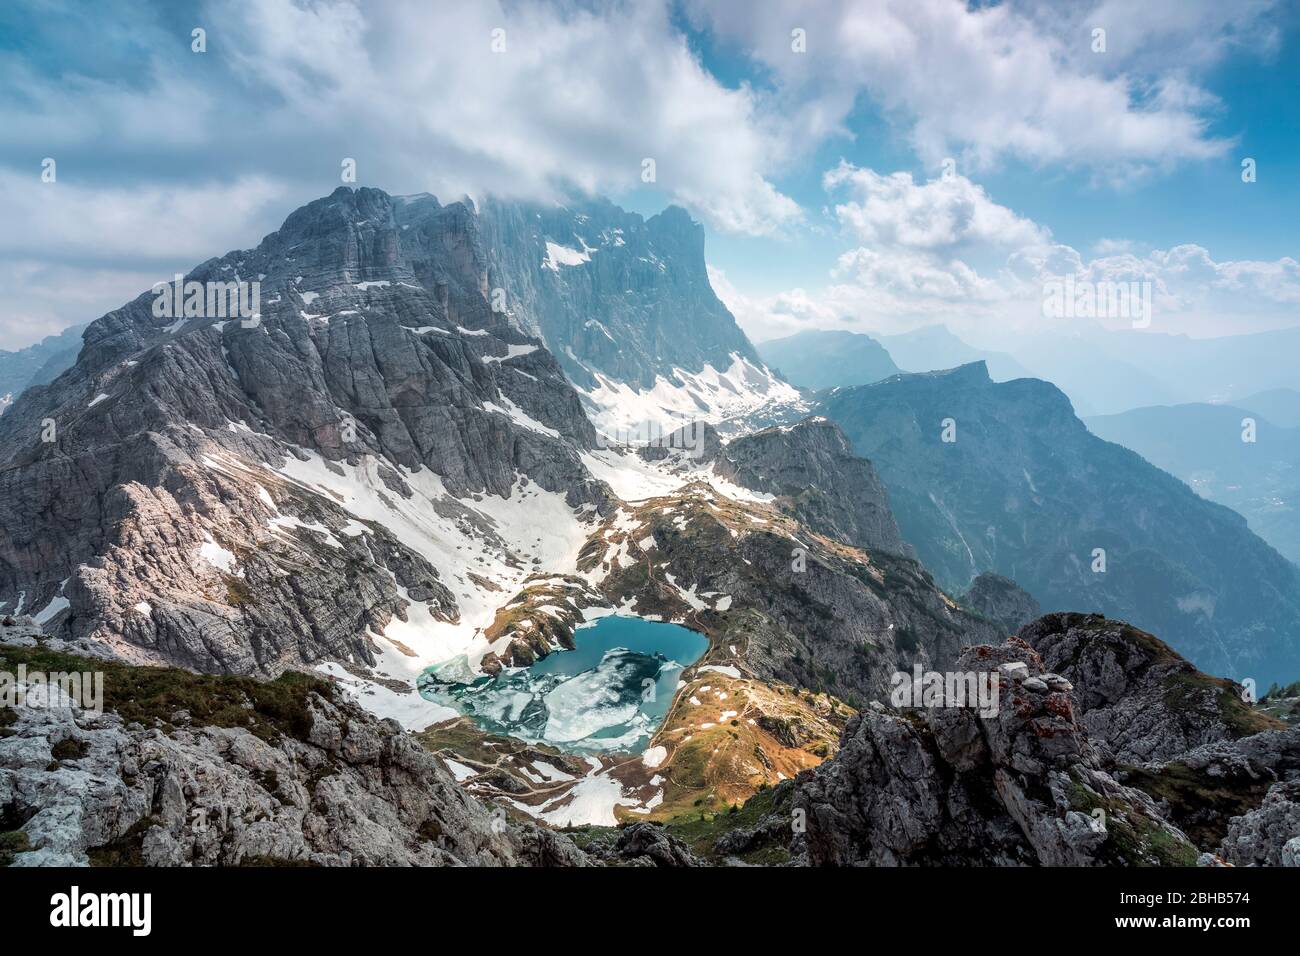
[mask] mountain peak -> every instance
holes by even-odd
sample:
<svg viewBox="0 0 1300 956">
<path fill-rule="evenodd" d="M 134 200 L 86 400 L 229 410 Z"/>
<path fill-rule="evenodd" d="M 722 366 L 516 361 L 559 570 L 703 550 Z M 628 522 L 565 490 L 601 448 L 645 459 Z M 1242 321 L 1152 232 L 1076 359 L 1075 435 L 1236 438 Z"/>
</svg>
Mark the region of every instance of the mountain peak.
<svg viewBox="0 0 1300 956">
<path fill-rule="evenodd" d="M 671 204 L 647 221 L 648 225 L 657 223 L 660 227 L 675 229 L 687 229 L 703 231 L 702 225 L 692 218 L 690 214 L 682 207 L 675 204 Z"/>
<path fill-rule="evenodd" d="M 994 384 L 984 360 L 978 360 L 950 368 L 920 372 L 900 372 L 871 384 L 848 390 L 852 391 L 904 387 L 922 387 L 930 385 L 939 385 L 945 389 L 956 387 L 973 387 L 980 388 Z"/>
<path fill-rule="evenodd" d="M 951 382 L 958 382 L 964 384 L 979 385 L 992 384 L 986 361 L 981 359 L 958 366 L 951 369 L 919 374 L 945 378 Z"/>
<path fill-rule="evenodd" d="M 573 381 L 587 393 L 599 391 L 603 380 L 634 391 L 654 389 L 658 381 L 676 382 L 681 372 L 696 376 L 708 366 L 723 374 L 739 359 L 758 365 L 757 353 L 709 284 L 704 255 L 704 230 L 683 208 L 671 206 L 647 220 L 602 199 L 569 206 L 492 201 L 484 204 L 481 216 L 492 266 L 493 281 L 502 283 L 514 322 L 543 338 Z"/>
<path fill-rule="evenodd" d="M 1048 610 L 1084 609 L 1131 621 L 1136 626 L 1162 635 L 1199 666 L 1223 674 L 1249 675 L 1260 681 L 1287 677 L 1293 664 L 1300 605 L 1296 568 L 1252 534 L 1238 515 L 1197 495 L 1193 490 L 1126 449 L 1099 439 L 1076 417 L 1067 396 L 1052 383 L 1030 378 L 993 384 L 982 361 L 943 371 L 897 376 L 873 385 L 826 394 L 821 411 L 843 426 L 857 453 L 871 460 L 888 486 L 900 529 L 941 584 L 958 594 L 982 571 L 994 571 L 1013 579 Z"/>
</svg>

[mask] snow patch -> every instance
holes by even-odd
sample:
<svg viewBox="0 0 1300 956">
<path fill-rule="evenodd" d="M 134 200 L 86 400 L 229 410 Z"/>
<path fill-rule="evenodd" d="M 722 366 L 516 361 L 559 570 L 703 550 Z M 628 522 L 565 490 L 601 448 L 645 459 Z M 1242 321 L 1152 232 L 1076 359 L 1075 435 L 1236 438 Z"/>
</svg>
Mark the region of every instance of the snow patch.
<svg viewBox="0 0 1300 956">
<path fill-rule="evenodd" d="M 709 364 L 697 373 L 675 368 L 667 375 L 658 375 L 652 388 L 641 390 L 591 369 L 598 385 L 584 393 L 592 407 L 590 417 L 599 431 L 610 435 L 627 436 L 636 441 L 648 441 L 692 421 L 703 420 L 716 425 L 731 419 L 754 414 L 768 407 L 792 407 L 805 411 L 807 404 L 797 388 L 779 379 L 767 368 L 753 364 L 737 353 L 732 353 L 732 365 L 721 371 Z"/>
<path fill-rule="evenodd" d="M 571 267 L 581 265 L 590 261 L 590 249 L 577 250 L 549 241 L 546 244 L 547 254 L 542 263 L 542 267 L 558 273 L 561 265 Z"/>
</svg>

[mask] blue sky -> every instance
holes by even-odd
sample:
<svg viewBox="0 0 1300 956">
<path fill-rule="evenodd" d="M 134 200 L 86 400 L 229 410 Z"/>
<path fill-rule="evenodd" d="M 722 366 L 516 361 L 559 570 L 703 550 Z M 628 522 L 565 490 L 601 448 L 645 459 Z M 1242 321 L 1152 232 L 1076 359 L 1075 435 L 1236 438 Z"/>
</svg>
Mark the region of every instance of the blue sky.
<svg viewBox="0 0 1300 956">
<path fill-rule="evenodd" d="M 1085 251 L 1102 240 L 1127 240 L 1142 248 L 1167 248 L 1194 241 L 1232 259 L 1274 260 L 1295 255 L 1300 217 L 1300 149 L 1296 149 L 1300 131 L 1300 64 L 1300 6 L 1279 4 L 1264 10 L 1270 40 L 1226 46 L 1222 57 L 1208 64 L 1198 81 L 1219 101 L 1205 112 L 1207 136 L 1233 142 L 1234 147 L 1218 157 L 1182 164 L 1127 184 L 1097 178 L 1092 169 L 1039 164 L 1013 156 L 973 176 L 993 200 L 1050 227 L 1055 240 Z M 918 182 L 935 176 L 908 143 L 906 120 L 892 123 L 868 94 L 862 94 L 845 120 L 848 134 L 829 138 L 807 164 L 774 182 L 811 211 L 825 202 L 820 173 L 842 160 L 872 169 L 909 172 Z M 803 281 L 836 255 L 837 235 L 802 233 L 782 245 L 727 232 L 711 236 L 710 261 L 743 284 L 747 292 L 770 294 Z M 713 35 L 682 22 L 691 44 L 711 72 L 727 85 L 768 84 L 769 78 L 743 51 L 720 46 Z M 1259 176 L 1248 188 L 1241 180 L 1241 158 L 1255 157 Z M 828 229 L 833 229 L 834 217 L 823 217 Z"/>
<path fill-rule="evenodd" d="M 1278 0 L 1047 3 L 1040 0 L 968 5 L 956 0 L 517 2 L 457 5 L 341 0 L 200 0 L 190 2 L 21 0 L 0 6 L 0 215 L 8 225 L 0 250 L 0 348 L 20 347 L 70 324 L 95 318 L 180 268 L 258 241 L 298 205 L 334 189 L 342 157 L 357 159 L 360 182 L 398 193 L 428 190 L 447 200 L 466 192 L 558 201 L 576 192 L 601 193 L 648 216 L 674 201 L 705 223 L 716 289 L 756 340 L 816 326 L 887 332 L 943 321 L 974 340 L 1042 331 L 1042 283 L 1054 275 L 1155 284 L 1159 320 L 1151 331 L 1228 335 L 1296 324 L 1300 271 L 1294 259 L 1300 171 L 1300 13 Z M 641 159 L 656 159 L 658 181 L 640 183 Z M 1257 182 L 1241 182 L 1241 159 L 1257 160 Z M 57 182 L 40 182 L 43 158 L 57 160 Z M 190 50 L 194 27 L 207 30 L 207 52 Z M 1106 51 L 1093 50 L 1096 28 L 1106 30 Z M 505 49 L 489 48 L 494 29 L 504 30 Z"/>
</svg>

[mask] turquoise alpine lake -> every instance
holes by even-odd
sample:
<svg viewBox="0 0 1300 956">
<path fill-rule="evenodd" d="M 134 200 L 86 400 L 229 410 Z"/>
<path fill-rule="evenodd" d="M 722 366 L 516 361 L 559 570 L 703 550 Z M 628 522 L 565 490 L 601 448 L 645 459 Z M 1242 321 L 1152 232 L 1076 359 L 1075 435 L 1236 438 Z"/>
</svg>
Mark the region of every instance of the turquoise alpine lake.
<svg viewBox="0 0 1300 956">
<path fill-rule="evenodd" d="M 474 720 L 482 729 L 575 753 L 641 753 L 662 722 L 675 693 L 681 670 L 699 659 L 709 647 L 706 637 L 680 625 L 622 616 L 606 616 L 575 630 L 575 650 L 555 651 L 528 667 L 504 670 L 495 677 L 482 677 L 465 682 L 467 666 L 462 658 L 429 668 L 419 679 L 419 691 L 425 698 L 450 706 Z"/>
</svg>

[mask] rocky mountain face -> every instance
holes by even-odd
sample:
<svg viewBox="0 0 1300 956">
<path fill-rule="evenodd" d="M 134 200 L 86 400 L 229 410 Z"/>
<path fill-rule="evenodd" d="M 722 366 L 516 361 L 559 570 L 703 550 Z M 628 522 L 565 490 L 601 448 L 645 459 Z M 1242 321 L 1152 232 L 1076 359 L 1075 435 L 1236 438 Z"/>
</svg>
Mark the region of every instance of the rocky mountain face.
<svg viewBox="0 0 1300 956">
<path fill-rule="evenodd" d="M 1259 686 L 1292 678 L 1300 667 L 1300 576 L 1296 568 L 1252 533 L 1238 514 L 1200 498 L 1185 485 L 1127 450 L 1094 437 L 1074 415 L 1069 402 L 1053 385 L 1028 378 L 995 385 L 981 362 L 946 372 L 898 376 L 877 384 L 828 393 L 820 411 L 843 427 L 857 453 L 871 460 L 887 486 L 902 533 L 943 586 L 960 593 L 979 573 L 992 570 L 1019 583 L 1047 610 L 1096 610 L 1158 634 L 1197 665 L 1213 673 L 1253 678 Z"/>
<path fill-rule="evenodd" d="M 632 610 L 703 629 L 713 644 L 705 664 L 722 668 L 734 697 L 768 721 L 734 761 L 742 769 L 761 745 L 773 771 L 792 774 L 822 760 L 843 719 L 842 705 L 785 704 L 776 684 L 866 698 L 884 692 L 893 669 L 916 660 L 948 662 L 986 626 L 957 607 L 904 551 L 882 484 L 832 424 L 817 420 L 740 440 L 728 456 L 715 429 L 705 428 L 701 457 L 670 442 L 638 452 L 604 447 L 553 353 L 494 302 L 493 249 L 470 205 L 342 188 L 296 212 L 258 246 L 203 263 L 177 285 L 149 292 L 91 325 L 77 363 L 49 385 L 29 390 L 1 424 L 0 612 L 27 615 L 73 653 L 141 664 L 171 664 L 202 672 L 272 678 L 287 671 L 321 671 L 418 730 L 448 716 L 448 708 L 415 692 L 426 667 L 452 662 L 469 681 L 568 647 L 588 611 Z M 159 307 L 227 283 L 258 283 L 248 314 L 213 315 L 208 301 L 171 315 Z M 758 785 L 750 773 L 712 778 L 704 787 L 740 797 Z M 682 254 L 700 255 L 698 228 L 679 223 Z M 665 490 L 652 517 L 640 483 Z"/>
<path fill-rule="evenodd" d="M 703 466 L 712 466 L 712 473 L 771 500 L 776 507 L 816 532 L 860 548 L 910 556 L 914 554 L 902 539 L 890 508 L 888 493 L 870 462 L 855 455 L 841 429 L 825 418 L 809 417 L 789 426 L 774 426 L 744 435 L 724 446 L 717 431 L 706 422 L 694 422 L 636 449 L 639 456 L 648 461 L 663 462 L 685 473 Z"/>
<path fill-rule="evenodd" d="M 1018 635 L 1038 652 L 1046 667 L 1061 674 L 1073 684 L 1075 698 L 1081 706 L 1083 723 L 1091 738 L 1104 741 L 1116 759 L 1130 764 L 1164 760 L 1202 745 L 1281 728 L 1280 724 L 1265 719 L 1242 699 L 1242 686 L 1201 673 L 1162 641 L 1127 624 L 1095 615 L 1059 613 L 1045 616 L 1023 627 Z"/>
<path fill-rule="evenodd" d="M 1002 686 L 996 716 L 960 707 L 927 707 L 901 715 L 867 712 L 848 725 L 839 754 L 796 787 L 793 806 L 806 814 L 805 844 L 808 861 L 815 865 L 1095 865 L 1190 864 L 1198 853 L 1183 833 L 1164 820 L 1153 800 L 1140 791 L 1120 784 L 1105 769 L 1074 714 L 1069 682 L 1045 669 L 1031 648 L 1015 639 L 999 647 L 982 646 L 966 650 L 956 670 L 995 672 Z"/>
<path fill-rule="evenodd" d="M 295 212 L 256 248 L 207 261 L 185 278 L 196 283 L 259 282 L 261 312 L 251 317 L 156 317 L 156 294 L 147 293 L 91 325 L 77 364 L 49 385 L 29 389 L 0 421 L 0 610 L 31 612 L 58 636 L 114 647 L 125 657 L 219 672 L 269 674 L 326 657 L 373 663 L 369 632 L 379 633 L 395 619 L 456 622 L 474 588 L 447 580 L 465 561 L 431 565 L 420 533 L 436 525 L 522 573 L 530 556 L 506 542 L 492 517 L 459 501 L 503 499 L 525 486 L 571 510 L 603 508 L 609 491 L 586 471 L 578 456 L 597 439 L 576 395 L 551 354 L 490 308 L 486 256 L 472 209 L 427 198 L 395 199 L 376 189 L 342 189 Z M 348 495 L 372 502 L 381 521 L 358 521 Z M 386 513 L 406 509 L 406 526 Z"/>
<path fill-rule="evenodd" d="M 456 786 L 441 762 L 391 721 L 379 721 L 346 700 L 334 684 L 296 674 L 265 682 L 77 658 L 22 620 L 0 626 L 0 666 L 54 671 L 107 670 L 103 714 L 72 706 L 0 708 L 0 862 L 6 865 L 82 864 L 115 865 L 237 864 L 398 865 L 418 864 L 695 866 L 707 862 L 921 865 L 1126 865 L 1230 862 L 1236 865 L 1300 865 L 1300 730 L 1266 729 L 1248 734 L 1221 723 L 1220 737 L 1162 761 L 1131 765 L 1113 758 L 1124 749 L 1121 738 L 1104 736 L 1117 725 L 1089 719 L 1096 693 L 1053 670 L 1030 642 L 1088 677 L 1094 660 L 1151 652 L 1152 637 L 1095 616 L 1055 615 L 1036 623 L 1005 644 L 966 647 L 954 667 L 995 675 L 1001 687 L 996 712 L 948 705 L 947 698 L 899 711 L 876 703 L 849 721 L 833 758 L 755 797 L 737 814 L 719 813 L 710 825 L 633 823 L 620 830 L 589 833 L 582 852 L 567 838 L 480 802 Z M 1145 676 L 1096 705 L 1099 710 L 1152 702 L 1153 685 Z M 1163 712 L 1173 726 L 1187 726 L 1179 696 Z M 1163 662 L 1172 672 L 1211 682 L 1176 659 Z M 797 734 L 796 725 L 764 732 Z"/>
<path fill-rule="evenodd" d="M 1041 609 L 1033 597 L 1008 578 L 991 572 L 984 572 L 977 576 L 961 600 L 962 604 L 996 624 L 1007 634 L 1015 633 L 1022 626 L 1040 616 Z"/>
<path fill-rule="evenodd" d="M 607 450 L 588 463 L 606 468 L 628 468 L 620 459 L 650 461 L 666 487 L 657 494 L 631 493 L 591 530 L 578 555 L 575 575 L 538 574 L 502 605 L 487 633 L 495 648 L 483 664 L 524 666 L 555 649 L 573 646 L 573 634 L 589 608 L 612 607 L 684 624 L 709 636 L 715 648 L 703 661 L 858 701 L 887 693 L 892 672 L 917 660 L 943 667 L 954 661 L 964 644 L 997 638 L 997 628 L 945 595 L 902 542 L 890 511 L 888 495 L 869 462 L 852 455 L 842 431 L 825 419 L 809 419 L 794 426 L 763 430 L 723 445 L 710 425 L 696 423 L 637 449 Z"/>
<path fill-rule="evenodd" d="M 494 276 L 500 277 L 515 320 L 545 341 L 575 383 L 586 391 L 596 386 L 596 373 L 648 390 L 659 375 L 670 375 L 675 368 L 698 373 L 706 364 L 723 371 L 738 357 L 758 365 L 758 354 L 711 288 L 704 263 L 704 228 L 675 205 L 647 220 L 603 200 L 568 206 L 523 204 L 490 200 L 483 205 L 482 220 Z"/>
<path fill-rule="evenodd" d="M 1085 418 L 1087 426 L 1095 435 L 1133 450 L 1158 467 L 1183 480 L 1201 496 L 1224 505 L 1245 516 L 1252 530 L 1290 560 L 1300 564 L 1300 458 L 1300 427 L 1274 423 L 1267 415 L 1243 401 L 1240 405 L 1194 404 L 1137 408 L 1118 414 Z M 1288 420 L 1285 389 L 1263 397 L 1262 406 Z"/>
<path fill-rule="evenodd" d="M 1275 866 L 1300 867 L 1300 783 L 1291 782 L 1272 785 L 1258 807 L 1243 815 L 1231 819 L 1219 854 L 1224 861 L 1235 866 Z"/>
<path fill-rule="evenodd" d="M 591 538 L 579 557 L 579 571 L 601 579 L 600 589 L 613 606 L 684 622 L 708 635 L 714 648 L 704 661 L 795 686 L 832 693 L 856 706 L 887 694 L 893 673 L 916 663 L 942 668 L 952 665 L 966 644 L 997 638 L 994 627 L 966 612 L 937 588 L 927 572 L 911 558 L 882 551 L 865 551 L 808 530 L 772 503 L 730 500 L 700 481 L 676 493 L 621 507 Z"/>
<path fill-rule="evenodd" d="M 769 373 L 733 317 L 712 290 L 705 265 L 703 227 L 677 206 L 645 220 L 602 199 L 573 206 L 539 205 L 489 200 L 482 206 L 481 221 L 494 286 L 503 290 L 512 321 L 543 340 L 583 395 L 593 420 L 609 435 L 651 438 L 704 415 L 716 423 L 757 413 L 765 407 L 800 403 L 798 391 Z"/>
<path fill-rule="evenodd" d="M 1049 615 L 1002 644 L 969 647 L 955 667 L 962 672 L 995 674 L 1000 686 L 996 712 L 964 706 L 945 689 L 926 705 L 895 710 L 874 704 L 849 721 L 834 757 L 752 802 L 736 823 L 720 815 L 708 837 L 695 840 L 699 855 L 722 860 L 779 856 L 796 864 L 939 865 L 1294 865 L 1299 847 L 1296 789 L 1300 776 L 1300 729 L 1280 729 L 1256 710 L 1223 700 L 1216 718 L 1190 736 L 1184 732 L 1215 710 L 1186 686 L 1220 690 L 1222 683 L 1196 670 L 1155 639 L 1123 623 L 1091 615 Z M 1132 714 L 1147 705 L 1158 712 L 1144 727 L 1165 743 L 1169 758 L 1131 764 L 1127 728 L 1107 716 L 1117 705 Z M 1076 684 L 1059 671 L 1066 669 L 1091 682 L 1101 661 L 1147 665 L 1154 660 L 1168 681 L 1146 672 L 1100 699 L 1095 684 Z M 1206 742 L 1180 750 L 1177 740 Z"/>
<path fill-rule="evenodd" d="M 760 343 L 757 347 L 758 353 L 768 366 L 779 371 L 787 380 L 801 387 L 817 390 L 834 387 L 844 387 L 874 383 L 902 371 L 879 342 L 867 335 L 845 331 L 810 330 L 793 335 Z"/>
<path fill-rule="evenodd" d="M 1300 810 L 1295 789 L 1300 777 L 1300 730 L 1286 725 L 1244 700 L 1249 696 L 1241 685 L 1199 672 L 1160 640 L 1129 625 L 1096 615 L 1052 614 L 1025 626 L 1018 635 L 1040 653 L 1045 665 L 1058 669 L 1074 684 L 1072 694 L 1082 725 L 1119 780 L 1151 795 L 1167 819 L 1182 829 L 1197 846 L 1234 865 L 1297 865 Z"/>
<path fill-rule="evenodd" d="M 698 229 L 676 211 L 644 222 L 597 203 L 588 212 L 490 207 L 344 188 L 295 212 L 256 248 L 204 262 L 184 278 L 201 288 L 258 282 L 255 309 L 159 315 L 151 292 L 91 324 L 76 363 L 48 384 L 30 387 L 0 421 L 0 667 L 105 671 L 105 713 L 64 706 L 0 708 L 0 851 L 10 863 L 680 865 L 700 862 L 697 845 L 643 821 L 583 844 L 522 821 L 566 786 L 575 805 L 597 788 L 645 800 L 629 812 L 694 814 L 757 799 L 714 849 L 754 863 L 1180 863 L 1217 846 L 1226 860 L 1286 861 L 1297 756 L 1293 735 L 1228 699 L 1240 689 L 1192 670 L 1156 640 L 1117 623 L 1052 616 L 999 643 L 1035 606 L 1009 579 L 984 574 L 959 603 L 939 583 L 967 584 L 980 561 L 950 563 L 952 539 L 938 533 L 939 584 L 906 547 L 911 527 L 947 529 L 1013 565 L 1003 571 L 1041 594 L 1023 568 L 1055 567 L 1023 542 L 1066 541 L 1105 507 L 1118 507 L 1136 549 L 1111 545 L 1111 569 L 1159 547 L 1233 546 L 1185 574 L 1220 572 L 1207 620 L 1233 613 L 1284 585 L 1218 511 L 1170 511 L 1149 494 L 1147 466 L 1072 443 L 1078 423 L 1027 382 L 1005 403 L 972 378 L 954 411 L 967 472 L 931 456 L 920 435 L 946 397 L 844 405 L 852 414 L 809 419 L 723 441 L 718 427 L 687 428 L 642 448 L 610 446 L 593 425 L 667 408 L 669 423 L 763 417 L 765 404 L 794 391 L 755 365 L 708 297 Z M 572 645 L 580 623 L 611 611 L 682 623 L 708 638 L 641 761 L 544 754 L 556 777 L 522 779 L 543 758 L 531 744 L 503 748 L 414 691 L 432 663 L 472 682 Z M 914 668 L 995 672 L 1003 695 L 993 710 L 885 707 L 897 673 Z M 1146 610 L 1151 578 L 1117 592 Z M 611 354 L 591 322 L 633 344 Z M 1259 580 L 1238 599 L 1228 565 Z M 1241 632 L 1196 634 L 1238 652 Z M 806 832 L 788 840 L 794 810 L 808 820 Z"/>
<path fill-rule="evenodd" d="M 864 549 L 903 555 L 914 554 L 903 541 L 890 507 L 888 492 L 869 461 L 856 456 L 840 427 L 823 418 L 807 418 L 792 426 L 770 428 L 738 438 L 727 445 L 718 472 L 746 488 L 776 497 L 780 508 L 814 531 Z"/>
<path fill-rule="evenodd" d="M 243 678 L 207 678 L 167 668 L 140 668 L 77 657 L 0 633 L 0 660 L 11 673 L 20 665 L 44 672 L 105 671 L 106 703 L 102 714 L 75 706 L 0 707 L 0 849 L 14 866 L 143 865 L 153 866 L 310 865 L 335 866 L 439 865 L 514 866 L 584 865 L 587 859 L 566 837 L 485 806 L 459 788 L 443 764 L 391 720 L 378 721 L 325 681 L 292 674 L 266 684 Z"/>
</svg>

